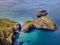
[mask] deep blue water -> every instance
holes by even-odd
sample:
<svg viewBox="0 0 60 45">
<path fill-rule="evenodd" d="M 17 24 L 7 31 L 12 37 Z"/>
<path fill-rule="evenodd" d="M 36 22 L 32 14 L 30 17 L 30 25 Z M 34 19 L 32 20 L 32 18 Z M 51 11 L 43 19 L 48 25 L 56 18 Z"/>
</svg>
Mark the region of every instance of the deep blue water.
<svg viewBox="0 0 60 45">
<path fill-rule="evenodd" d="M 36 18 L 36 16 L 35 16 L 37 11 L 44 9 L 46 9 L 47 10 L 49 14 L 47 16 L 52 19 L 53 19 L 57 26 L 58 26 L 58 30 L 57 30 L 53 32 L 49 31 L 48 32 L 46 31 L 37 30 L 36 28 L 36 31 L 29 33 L 19 32 L 16 36 L 16 42 L 14 43 L 18 42 L 17 43 L 21 41 L 24 41 L 23 45 L 60 45 L 60 0 L 0 0 L 0 18 L 8 18 L 15 21 L 20 22 L 18 23 L 23 24 L 25 20 L 27 20 L 32 19 L 32 20 Z M 27 40 L 30 40 L 30 42 L 27 42 Z M 18 43 L 18 45 L 19 45 L 19 44 Z"/>
</svg>

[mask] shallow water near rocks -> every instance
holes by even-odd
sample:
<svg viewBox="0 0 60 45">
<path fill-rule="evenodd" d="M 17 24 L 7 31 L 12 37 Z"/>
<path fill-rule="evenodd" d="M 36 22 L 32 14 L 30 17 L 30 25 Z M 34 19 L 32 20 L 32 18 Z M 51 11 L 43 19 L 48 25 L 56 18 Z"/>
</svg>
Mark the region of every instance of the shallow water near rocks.
<svg viewBox="0 0 60 45">
<path fill-rule="evenodd" d="M 18 34 L 16 35 L 17 37 L 16 37 L 17 39 L 15 41 L 14 45 L 60 45 L 60 39 L 59 40 L 60 36 L 59 36 L 60 32 L 57 31 L 41 31 L 41 30 L 35 29 L 35 31 L 29 33 L 19 32 L 19 35 Z M 19 42 L 23 42 L 23 44 L 19 44 Z M 28 40 L 30 40 L 30 42 L 27 42 Z M 18 36 L 20 36 L 18 37 Z"/>
</svg>

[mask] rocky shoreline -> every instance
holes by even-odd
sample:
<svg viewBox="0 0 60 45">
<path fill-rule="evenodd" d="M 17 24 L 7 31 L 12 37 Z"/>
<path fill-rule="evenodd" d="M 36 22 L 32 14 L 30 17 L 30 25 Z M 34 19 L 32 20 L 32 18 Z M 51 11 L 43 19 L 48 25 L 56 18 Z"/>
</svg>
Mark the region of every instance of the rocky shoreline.
<svg viewBox="0 0 60 45">
<path fill-rule="evenodd" d="M 18 33 L 20 31 L 27 32 L 31 32 L 32 30 L 37 28 L 38 29 L 45 29 L 46 31 L 46 29 L 50 30 L 54 30 L 52 31 L 57 30 L 57 28 L 56 24 L 49 18 L 45 16 L 49 13 L 46 12 L 46 10 L 41 10 L 43 11 L 39 11 L 38 14 L 39 15 L 36 15 L 37 18 L 33 20 L 29 20 L 25 21 L 22 27 L 20 26 L 22 25 L 17 22 L 10 20 L 6 18 L 1 18 L 0 21 L 0 45 L 13 45 L 15 36 L 17 32 Z M 22 30 L 21 31 L 21 29 L 22 29 Z"/>
</svg>

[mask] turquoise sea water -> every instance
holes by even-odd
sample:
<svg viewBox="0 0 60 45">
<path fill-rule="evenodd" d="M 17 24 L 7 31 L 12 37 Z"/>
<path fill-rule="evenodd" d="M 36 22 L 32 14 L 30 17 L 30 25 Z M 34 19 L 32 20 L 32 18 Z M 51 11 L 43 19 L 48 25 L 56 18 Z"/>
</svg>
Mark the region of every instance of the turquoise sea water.
<svg viewBox="0 0 60 45">
<path fill-rule="evenodd" d="M 36 29 L 35 30 L 35 31 L 29 33 L 19 32 L 19 36 L 17 33 L 18 39 L 16 36 L 17 40 L 15 40 L 15 44 L 13 45 L 22 45 L 18 43 L 21 42 L 23 42 L 23 45 L 60 45 L 60 31 L 44 31 Z M 30 42 L 26 42 L 29 40 L 30 40 Z"/>
<path fill-rule="evenodd" d="M 32 20 L 36 18 L 36 12 L 40 10 L 45 9 L 48 11 L 48 15 L 47 16 L 52 19 L 53 19 L 56 24 L 58 27 L 58 29 L 57 30 L 52 32 L 53 31 L 43 31 L 36 29 L 34 30 L 36 31 L 28 33 L 20 32 L 16 35 L 16 39 L 15 44 L 17 42 L 17 44 L 15 45 L 19 45 L 19 43 L 18 42 L 23 41 L 23 45 L 60 45 L 60 0 L 0 0 L 0 18 L 8 18 L 12 20 L 16 21 L 23 25 L 23 24 L 25 20 L 29 20 L 32 19 Z M 27 41 L 30 40 L 30 42 Z"/>
</svg>

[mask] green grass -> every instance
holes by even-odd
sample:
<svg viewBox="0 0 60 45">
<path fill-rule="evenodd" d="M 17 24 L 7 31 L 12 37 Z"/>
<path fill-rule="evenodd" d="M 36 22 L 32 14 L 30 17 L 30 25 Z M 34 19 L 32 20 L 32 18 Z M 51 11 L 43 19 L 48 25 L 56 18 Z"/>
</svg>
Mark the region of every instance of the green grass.
<svg viewBox="0 0 60 45">
<path fill-rule="evenodd" d="M 33 23 L 35 21 L 31 20 L 26 20 L 28 21 L 25 21 L 24 25 L 29 25 Z"/>
<path fill-rule="evenodd" d="M 9 25 L 13 23 L 17 23 L 14 21 L 10 20 L 7 18 L 0 18 L 0 27 L 2 27 L 6 25 Z"/>
</svg>

